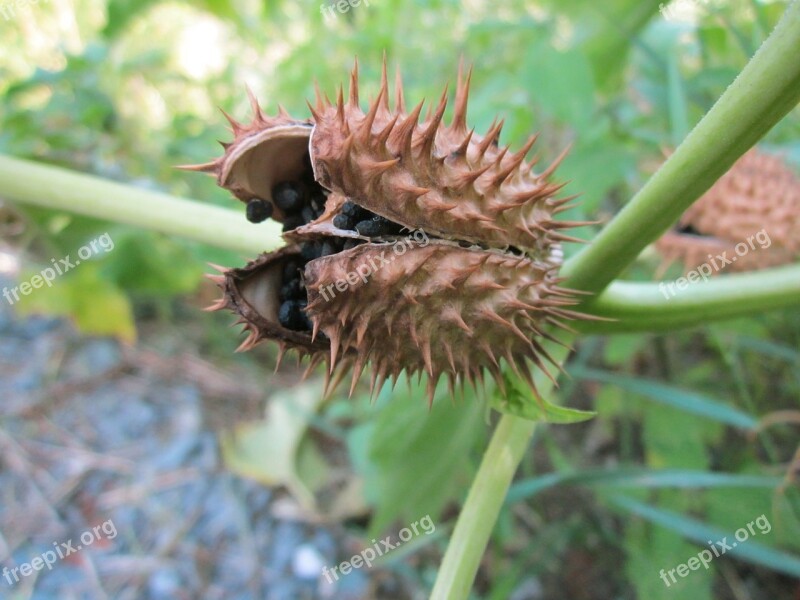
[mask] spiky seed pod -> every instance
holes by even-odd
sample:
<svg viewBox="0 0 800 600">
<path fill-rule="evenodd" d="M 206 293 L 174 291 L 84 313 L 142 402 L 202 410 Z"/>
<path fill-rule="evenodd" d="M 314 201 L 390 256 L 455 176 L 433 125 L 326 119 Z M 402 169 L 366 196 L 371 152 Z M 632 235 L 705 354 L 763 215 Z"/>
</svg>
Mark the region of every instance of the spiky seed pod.
<svg viewBox="0 0 800 600">
<path fill-rule="evenodd" d="M 677 229 L 669 232 L 656 242 L 656 247 L 665 259 L 659 271 L 664 271 L 674 261 L 682 262 L 687 272 L 725 252 L 728 258 L 736 258 L 725 270 L 738 271 L 750 271 L 792 263 L 800 254 L 800 181 L 794 172 L 777 157 L 763 154 L 754 149 L 744 155 L 694 204 L 682 216 Z M 736 246 L 743 243 L 747 246 L 747 253 L 736 252 Z M 749 240 L 763 230 L 767 237 L 762 235 L 751 244 Z"/>
<path fill-rule="evenodd" d="M 286 217 L 285 210 L 274 204 L 273 193 L 274 186 L 282 181 L 295 181 L 301 179 L 310 166 L 308 162 L 308 142 L 313 126 L 310 120 L 293 119 L 281 106 L 277 117 L 270 117 L 263 112 L 252 92 L 248 89 L 248 95 L 254 114 L 251 124 L 242 124 L 223 112 L 231 127 L 235 140 L 230 143 L 220 142 L 226 153 L 218 159 L 204 164 L 183 167 L 184 169 L 210 173 L 216 176 L 218 185 L 228 190 L 236 197 L 246 203 L 252 200 L 261 200 L 272 204 L 272 218 L 283 223 Z"/>
<path fill-rule="evenodd" d="M 209 275 L 208 277 L 224 290 L 225 294 L 206 310 L 230 310 L 239 316 L 238 324 L 243 324 L 245 330 L 250 334 L 236 351 L 248 350 L 264 339 L 270 339 L 278 341 L 283 351 L 287 349 L 296 349 L 302 355 L 309 355 L 321 350 L 327 349 L 327 344 L 320 340 L 312 341 L 308 333 L 292 330 L 280 325 L 278 317 L 280 301 L 277 291 L 281 286 L 288 264 L 292 261 L 301 262 L 299 246 L 292 245 L 268 254 L 263 254 L 243 267 L 230 269 L 218 267 L 222 275 Z"/>
<path fill-rule="evenodd" d="M 528 257 L 477 248 L 461 248 L 445 240 L 430 240 L 416 245 L 412 237 L 399 256 L 395 250 L 402 241 L 394 245 L 364 244 L 347 251 L 313 261 L 306 267 L 306 286 L 309 301 L 308 310 L 316 328 L 328 334 L 333 362 L 341 352 L 354 351 L 356 364 L 352 381 L 353 386 L 370 356 L 379 385 L 388 376 L 397 377 L 403 369 L 427 372 L 430 386 L 434 386 L 443 373 L 447 374 L 452 388 L 456 374 L 463 374 L 470 382 L 479 381 L 484 367 L 497 379 L 501 379 L 500 360 L 504 359 L 515 369 L 529 359 L 550 375 L 541 357 L 557 366 L 538 341 L 543 337 L 551 337 L 544 329 L 547 324 L 572 315 L 565 307 L 576 303 L 557 284 L 557 269 L 552 263 L 536 261 Z M 343 293 L 335 284 L 347 280 L 348 287 Z M 529 378 L 528 369 L 522 369 L 522 376 Z"/>
<path fill-rule="evenodd" d="M 311 154 L 315 177 L 324 187 L 338 191 L 361 206 L 411 229 L 421 228 L 433 236 L 446 239 L 462 240 L 499 248 L 511 246 L 527 251 L 537 258 L 546 259 L 555 242 L 573 239 L 559 231 L 571 225 L 554 219 L 567 199 L 555 200 L 552 196 L 564 186 L 547 181 L 564 155 L 540 174 L 534 174 L 525 158 L 537 138 L 534 134 L 518 152 L 512 152 L 509 146 L 500 147 L 498 142 L 503 122 L 494 124 L 484 137 L 466 129 L 466 113 L 470 75 L 459 77 L 452 123 L 445 127 L 444 115 L 447 104 L 446 89 L 428 121 L 419 123 L 422 102 L 406 115 L 402 93 L 398 94 L 394 113 L 390 111 L 388 83 L 384 75 L 378 96 L 366 113 L 361 111 L 357 90 L 357 71 L 353 73 L 348 102 L 340 91 L 335 105 L 322 102 L 313 112 L 315 125 L 311 138 Z"/>
<path fill-rule="evenodd" d="M 501 360 L 532 383 L 528 362 L 549 374 L 545 361 L 555 364 L 541 345 L 551 327 L 569 328 L 561 321 L 582 316 L 565 308 L 576 303 L 571 292 L 559 287 L 558 271 L 562 258 L 560 242 L 572 239 L 558 230 L 583 224 L 555 220 L 570 198 L 555 199 L 554 194 L 563 186 L 550 182 L 556 164 L 537 174 L 525 159 L 537 136 L 516 153 L 498 144 L 502 121 L 483 136 L 467 130 L 466 115 L 470 78 L 460 69 L 452 123 L 445 125 L 446 91 L 430 116 L 420 123 L 421 104 L 407 114 L 399 74 L 396 85 L 394 110 L 390 109 L 388 81 L 384 60 L 380 91 L 365 113 L 360 109 L 357 64 L 352 74 L 348 101 L 341 89 L 334 104 L 318 92 L 310 122 L 291 118 L 283 109 L 277 118 L 266 117 L 251 94 L 255 119 L 247 126 L 231 120 L 235 137 L 221 158 L 193 169 L 211 173 L 240 200 L 274 203 L 272 217 L 284 223 L 284 237 L 291 246 L 215 277 L 224 298 L 212 308 L 233 310 L 250 333 L 242 349 L 271 338 L 312 357 L 311 366 L 325 360 L 335 381 L 353 365 L 352 389 L 366 365 L 371 363 L 373 391 L 388 377 L 425 372 L 429 375 L 429 396 L 443 374 L 450 384 L 481 381 L 486 370 L 502 385 Z M 263 214 L 261 203 L 249 213 Z"/>
</svg>

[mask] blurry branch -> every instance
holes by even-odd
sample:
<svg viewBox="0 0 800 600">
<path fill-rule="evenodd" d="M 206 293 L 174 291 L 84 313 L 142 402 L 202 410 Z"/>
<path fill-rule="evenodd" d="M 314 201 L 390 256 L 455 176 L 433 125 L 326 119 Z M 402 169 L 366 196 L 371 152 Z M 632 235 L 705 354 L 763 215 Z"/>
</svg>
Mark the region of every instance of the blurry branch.
<svg viewBox="0 0 800 600">
<path fill-rule="evenodd" d="M 788 266 L 750 273 L 727 275 L 706 282 L 693 284 L 685 291 L 679 291 L 673 298 L 663 283 L 614 282 L 597 298 L 581 306 L 581 310 L 591 314 L 616 319 L 612 322 L 594 321 L 580 321 L 573 325 L 583 333 L 614 333 L 656 331 L 670 331 L 738 317 L 751 316 L 768 310 L 800 306 L 800 263 Z"/>
<path fill-rule="evenodd" d="M 245 220 L 244 212 L 225 209 L 197 201 L 181 199 L 167 194 L 113 182 L 94 176 L 77 173 L 64 169 L 0 155 L 0 198 L 14 203 L 27 204 L 135 226 L 197 241 L 213 246 L 241 252 L 248 255 L 276 248 L 281 244 L 279 224 L 273 222 L 256 226 Z"/>
<path fill-rule="evenodd" d="M 731 85 L 670 157 L 614 219 L 592 240 L 591 245 L 565 264 L 561 272 L 567 278 L 566 287 L 600 292 L 624 270 L 646 246 L 661 235 L 742 155 L 799 103 L 800 91 L 800 0 L 795 0 L 787 9 L 773 32 Z"/>
</svg>

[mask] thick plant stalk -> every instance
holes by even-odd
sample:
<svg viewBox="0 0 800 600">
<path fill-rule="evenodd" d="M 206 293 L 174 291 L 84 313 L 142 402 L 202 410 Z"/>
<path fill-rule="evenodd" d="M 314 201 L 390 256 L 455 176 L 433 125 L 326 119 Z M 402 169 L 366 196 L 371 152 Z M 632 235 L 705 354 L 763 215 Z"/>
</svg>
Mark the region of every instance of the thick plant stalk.
<svg viewBox="0 0 800 600">
<path fill-rule="evenodd" d="M 468 597 L 481 559 L 512 480 L 533 435 L 537 423 L 505 414 L 498 423 L 460 514 L 430 598 L 436 600 Z M 538 370 L 534 375 L 535 384 L 543 397 L 550 395 L 554 384 Z M 562 362 L 567 359 L 568 349 L 547 341 L 544 345 L 557 361 Z"/>
<path fill-rule="evenodd" d="M 800 60 L 796 51 L 800 46 L 800 1 L 795 0 L 787 9 L 777 27 L 736 80 L 665 164 L 623 210 L 603 230 L 589 247 L 566 264 L 562 270 L 569 288 L 600 292 L 630 264 L 646 246 L 658 237 L 746 151 L 800 101 Z M 533 429 L 533 424 L 515 423 L 519 418 L 505 415 L 498 424 L 458 520 L 441 566 L 431 597 L 437 600 L 467 599 L 491 530 L 487 523 L 495 523 L 511 481 L 508 472 L 516 470 Z M 504 454 L 503 473 L 496 483 L 500 488 L 487 489 L 487 482 L 492 482 L 498 453 Z"/>
<path fill-rule="evenodd" d="M 689 289 L 677 292 L 674 297 L 664 283 L 613 282 L 599 297 L 583 307 L 588 313 L 609 318 L 615 321 L 578 321 L 574 327 L 584 333 L 613 333 L 669 331 L 754 314 L 768 310 L 800 305 L 800 263 L 788 266 L 743 274 L 728 275 L 690 285 Z"/>
<path fill-rule="evenodd" d="M 195 201 L 176 198 L 167 194 L 133 187 L 60 168 L 0 155 L 0 199 L 95 217 L 157 231 L 248 254 L 256 250 L 260 252 L 274 248 L 282 243 L 279 227 L 274 223 L 253 226 L 246 222 L 242 213 Z"/>
</svg>

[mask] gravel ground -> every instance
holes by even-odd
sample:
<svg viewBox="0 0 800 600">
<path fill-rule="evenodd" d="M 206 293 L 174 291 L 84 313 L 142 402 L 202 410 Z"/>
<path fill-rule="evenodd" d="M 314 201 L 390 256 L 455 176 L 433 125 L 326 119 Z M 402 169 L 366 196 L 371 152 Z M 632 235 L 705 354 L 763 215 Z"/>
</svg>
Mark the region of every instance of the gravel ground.
<svg viewBox="0 0 800 600">
<path fill-rule="evenodd" d="M 8 568 L 0 579 L 0 598 L 34 598 L 271 599 L 404 597 L 408 595 L 371 592 L 379 573 L 355 571 L 331 587 L 321 576 L 322 566 L 335 564 L 348 552 L 344 532 L 279 517 L 273 509 L 277 493 L 224 470 L 215 433 L 206 426 L 203 408 L 205 388 L 197 382 L 204 372 L 202 363 L 170 363 L 170 358 L 134 349 L 134 355 L 111 340 L 81 337 L 64 321 L 39 318 L 17 319 L 6 305 L 0 309 L 0 564 Z M 48 568 L 37 557 L 52 562 Z"/>
</svg>

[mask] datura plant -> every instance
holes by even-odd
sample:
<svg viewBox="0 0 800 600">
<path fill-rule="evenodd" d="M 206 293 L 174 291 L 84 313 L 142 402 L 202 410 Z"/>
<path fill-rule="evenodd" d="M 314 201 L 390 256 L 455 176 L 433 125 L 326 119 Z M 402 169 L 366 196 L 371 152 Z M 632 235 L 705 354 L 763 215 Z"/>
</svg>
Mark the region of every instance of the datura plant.
<svg viewBox="0 0 800 600">
<path fill-rule="evenodd" d="M 657 283 L 616 281 L 630 263 L 676 224 L 694 243 L 737 244 L 764 227 L 780 255 L 769 266 L 797 258 L 797 187 L 776 162 L 750 154 L 693 210 L 692 205 L 800 101 L 800 1 L 795 1 L 739 76 L 648 181 L 578 254 L 563 262 L 560 244 L 570 239 L 563 230 L 580 224 L 557 219 L 569 204 L 553 177 L 556 162 L 540 170 L 526 157 L 536 137 L 516 151 L 498 144 L 502 121 L 481 136 L 466 127 L 469 74 L 458 77 L 452 120 L 445 124 L 446 93 L 421 121 L 421 105 L 407 112 L 399 81 L 391 103 L 385 68 L 377 97 L 362 111 L 355 70 L 346 102 L 342 91 L 333 103 L 320 94 L 306 119 L 293 118 L 283 110 L 268 117 L 253 99 L 254 119 L 246 126 L 231 119 L 234 135 L 221 158 L 193 169 L 208 172 L 245 204 L 247 219 L 257 222 L 272 218 L 282 223 L 284 247 L 216 277 L 224 295 L 214 308 L 232 310 L 249 331 L 244 349 L 268 338 L 310 357 L 312 366 L 326 360 L 333 383 L 352 367 L 354 383 L 371 363 L 373 390 L 402 371 L 427 373 L 430 393 L 443 374 L 451 384 L 470 385 L 488 373 L 502 384 L 504 371 L 515 370 L 547 400 L 555 384 L 551 366 L 561 369 L 579 332 L 662 331 L 799 305 L 800 265 L 794 264 L 741 273 L 726 273 L 673 298 L 664 298 Z M 240 213 L 0 155 L 0 192 L 9 200 L 123 222 L 248 253 L 257 253 L 274 244 L 257 228 L 243 227 Z M 487 544 L 515 474 L 537 424 L 508 412 L 499 419 L 453 530 L 430 597 L 436 600 L 468 598 Z"/>
<path fill-rule="evenodd" d="M 452 390 L 457 382 L 475 385 L 487 372 L 503 386 L 503 360 L 534 387 L 529 362 L 551 376 L 548 365 L 560 368 L 541 341 L 557 339 L 547 330 L 582 315 L 567 308 L 576 303 L 575 293 L 558 285 L 563 241 L 574 240 L 562 230 L 584 224 L 556 219 L 558 214 L 570 208 L 570 197 L 557 197 L 562 185 L 551 180 L 560 158 L 539 172 L 526 158 L 537 138 L 534 134 L 517 152 L 499 144 L 503 121 L 496 122 L 484 136 L 467 127 L 470 74 L 459 73 L 452 120 L 446 125 L 447 89 L 425 119 L 420 120 L 423 102 L 408 112 L 398 71 L 392 107 L 385 60 L 379 93 L 364 113 L 359 101 L 358 64 L 352 72 L 348 100 L 340 86 L 335 104 L 318 92 L 308 120 L 299 120 L 281 110 L 274 118 L 265 114 L 251 93 L 253 120 L 244 125 L 229 117 L 235 136 L 220 159 L 194 168 L 214 174 L 219 184 L 245 203 L 248 219 L 258 222 L 270 217 L 282 223 L 286 247 L 215 277 L 224 295 L 213 308 L 233 310 L 249 332 L 243 350 L 267 338 L 311 357 L 311 366 L 325 360 L 334 378 L 352 367 L 351 393 L 366 364 L 372 365 L 372 390 L 379 389 L 387 377 L 426 372 L 430 400 L 440 376 L 445 375 Z"/>
</svg>

